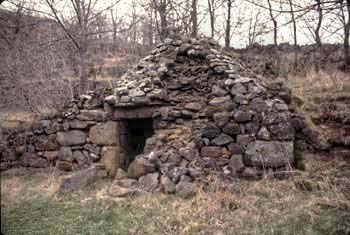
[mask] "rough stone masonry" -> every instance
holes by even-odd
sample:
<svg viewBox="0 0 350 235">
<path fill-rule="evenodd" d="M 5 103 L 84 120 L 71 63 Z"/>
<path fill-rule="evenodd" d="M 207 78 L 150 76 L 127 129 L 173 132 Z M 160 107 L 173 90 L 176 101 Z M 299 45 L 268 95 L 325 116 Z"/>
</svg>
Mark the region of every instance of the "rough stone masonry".
<svg viewBox="0 0 350 235">
<path fill-rule="evenodd" d="M 216 175 L 223 179 L 234 181 L 235 177 L 260 177 L 268 173 L 284 172 L 293 166 L 295 145 L 305 138 L 305 133 L 316 134 L 305 123 L 301 116 L 290 112 L 288 105 L 292 99 L 290 91 L 280 83 L 267 84 L 255 76 L 249 76 L 241 65 L 225 52 L 211 39 L 174 37 L 157 46 L 151 53 L 115 82 L 115 87 L 89 93 L 72 102 L 56 117 L 41 120 L 28 131 L 8 135 L 1 143 L 1 170 L 16 166 L 43 167 L 54 166 L 62 170 L 69 170 L 85 168 L 97 162 L 102 164 L 112 178 L 117 178 L 115 184 L 122 187 L 140 188 L 146 191 L 162 191 L 167 193 L 192 194 L 194 187 L 194 182 L 208 175 Z M 152 118 L 154 134 L 146 140 L 143 152 L 133 160 L 128 157 L 125 139 L 126 132 L 125 119 Z"/>
</svg>

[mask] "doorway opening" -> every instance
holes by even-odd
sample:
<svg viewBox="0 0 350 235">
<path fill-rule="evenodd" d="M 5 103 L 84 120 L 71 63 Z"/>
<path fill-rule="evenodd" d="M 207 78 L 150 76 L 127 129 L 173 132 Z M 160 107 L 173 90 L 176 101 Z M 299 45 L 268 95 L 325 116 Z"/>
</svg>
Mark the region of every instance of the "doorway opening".
<svg viewBox="0 0 350 235">
<path fill-rule="evenodd" d="M 121 123 L 122 123 L 122 129 L 120 133 L 120 142 L 125 151 L 125 157 L 124 168 L 127 169 L 130 163 L 134 160 L 136 156 L 142 154 L 145 146 L 146 140 L 151 137 L 154 133 L 153 124 L 153 118 L 136 118 L 134 119 L 123 119 Z"/>
</svg>

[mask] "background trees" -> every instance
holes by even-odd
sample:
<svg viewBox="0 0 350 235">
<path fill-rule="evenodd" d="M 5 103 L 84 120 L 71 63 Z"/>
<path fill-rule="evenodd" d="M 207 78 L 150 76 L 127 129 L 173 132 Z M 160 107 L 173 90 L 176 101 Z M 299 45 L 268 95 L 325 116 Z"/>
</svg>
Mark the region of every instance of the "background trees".
<svg viewBox="0 0 350 235">
<path fill-rule="evenodd" d="M 99 0 L 71 0 L 67 2 L 70 4 L 68 11 L 72 9 L 74 10 L 70 12 L 72 14 L 69 19 L 70 23 L 66 23 L 67 15 L 64 11 L 66 6 L 61 4 L 63 2 L 52 0 L 44 0 L 50 10 L 49 16 L 50 16 L 56 21 L 66 34 L 73 43 L 78 51 L 79 55 L 80 81 L 80 94 L 86 93 L 87 87 L 87 78 L 86 55 L 89 43 L 88 37 L 92 34 L 100 34 L 105 31 L 101 28 L 97 27 L 97 31 L 92 32 L 92 26 L 95 24 L 92 24 L 102 20 L 103 15 L 107 13 L 113 6 L 117 4 L 121 0 L 113 1 L 111 5 L 100 7 L 96 7 L 103 1 Z M 68 27 L 72 24 L 76 25 L 76 31 L 71 31 Z M 101 22 L 94 25 L 102 26 Z M 115 33 L 115 28 L 113 28 L 113 33 Z M 116 20 L 114 19 L 112 22 Z"/>
</svg>

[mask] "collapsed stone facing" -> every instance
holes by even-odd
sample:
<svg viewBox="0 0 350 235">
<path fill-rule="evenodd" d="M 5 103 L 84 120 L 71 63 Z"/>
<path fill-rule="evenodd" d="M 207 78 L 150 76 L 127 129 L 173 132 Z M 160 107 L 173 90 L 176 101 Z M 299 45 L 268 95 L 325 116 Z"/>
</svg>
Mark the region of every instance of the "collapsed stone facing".
<svg viewBox="0 0 350 235">
<path fill-rule="evenodd" d="M 166 40 L 117 81 L 112 91 L 106 89 L 102 92 L 92 92 L 71 102 L 58 117 L 42 120 L 33 126 L 31 131 L 8 137 L 3 147 L 1 169 L 20 164 L 33 167 L 46 167 L 51 164 L 63 170 L 84 168 L 95 162 L 102 163 L 111 177 L 119 178 L 115 185 L 138 185 L 148 191 L 161 190 L 168 193 L 179 192 L 180 195 L 193 193 L 193 182 L 213 173 L 228 180 L 237 177 L 259 177 L 270 171 L 285 171 L 291 167 L 294 161 L 295 140 L 307 127 L 301 117 L 289 111 L 288 105 L 291 101 L 291 92 L 280 83 L 267 84 L 258 78 L 243 76 L 247 74 L 243 67 L 228 54 L 224 53 L 216 43 L 209 39 L 178 38 Z M 123 134 L 125 130 L 123 120 L 130 118 L 152 118 L 155 132 L 151 138 L 147 139 L 143 154 L 137 157 L 133 162 L 129 162 Z"/>
</svg>

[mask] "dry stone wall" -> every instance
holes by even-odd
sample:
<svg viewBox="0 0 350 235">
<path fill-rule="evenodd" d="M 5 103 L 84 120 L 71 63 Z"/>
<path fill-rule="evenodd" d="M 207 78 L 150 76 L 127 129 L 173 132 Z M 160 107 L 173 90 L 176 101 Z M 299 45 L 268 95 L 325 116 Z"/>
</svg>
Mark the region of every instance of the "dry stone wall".
<svg viewBox="0 0 350 235">
<path fill-rule="evenodd" d="M 1 145 L 1 169 L 6 169 L 12 167 L 20 166 L 41 168 L 44 167 L 55 166 L 61 170 L 67 171 L 85 168 L 95 162 L 102 161 L 106 161 L 105 159 L 112 159 L 116 162 L 120 155 L 119 140 L 119 123 L 108 119 L 99 98 L 96 94 L 92 93 L 91 95 L 84 95 L 78 100 L 74 100 L 65 108 L 63 112 L 56 117 L 40 120 L 27 130 L 8 134 L 6 138 Z"/>
<path fill-rule="evenodd" d="M 118 187 L 139 188 L 148 191 L 160 190 L 170 193 L 176 192 L 182 195 L 190 195 L 193 191 L 193 182 L 213 173 L 224 180 L 232 181 L 237 177 L 260 177 L 269 172 L 279 176 L 294 165 L 296 147 L 304 143 L 309 133 L 316 134 L 306 126 L 302 116 L 292 113 L 288 105 L 293 100 L 290 91 L 279 82 L 268 84 L 254 76 L 248 77 L 243 67 L 228 54 L 224 53 L 216 43 L 209 39 L 200 39 L 175 37 L 166 40 L 118 80 L 114 88 L 89 93 L 70 103 L 58 117 L 41 120 L 26 132 L 10 135 L 2 141 L 1 169 L 16 166 L 45 167 L 53 165 L 62 170 L 68 170 L 84 168 L 96 162 L 102 163 L 111 177 L 118 179 L 115 183 Z M 154 135 L 147 139 L 143 153 L 130 163 L 123 137 L 125 133 L 124 119 L 153 118 Z M 314 146 L 325 149 L 328 145 L 313 140 Z"/>
</svg>

